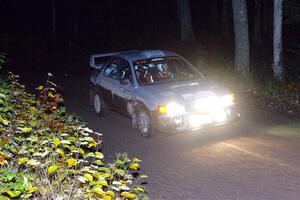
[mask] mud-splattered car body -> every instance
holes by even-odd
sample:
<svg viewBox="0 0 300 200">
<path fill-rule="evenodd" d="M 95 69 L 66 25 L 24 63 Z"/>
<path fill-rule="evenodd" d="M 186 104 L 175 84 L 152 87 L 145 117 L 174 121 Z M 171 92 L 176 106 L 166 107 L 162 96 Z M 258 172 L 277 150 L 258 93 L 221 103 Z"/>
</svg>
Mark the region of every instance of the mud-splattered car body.
<svg viewBox="0 0 300 200">
<path fill-rule="evenodd" d="M 229 90 L 221 84 L 215 82 L 203 76 L 194 66 L 177 54 L 169 51 L 154 50 L 142 51 L 135 50 L 131 51 L 117 52 L 103 54 L 95 54 L 90 57 L 90 65 L 91 69 L 90 83 L 91 87 L 90 94 L 90 100 L 97 114 L 103 115 L 108 108 L 125 114 L 131 117 L 133 126 L 139 130 L 146 137 L 150 136 L 154 129 L 170 132 L 178 132 L 188 130 L 196 130 L 207 126 L 225 124 L 238 117 L 238 114 L 235 112 L 233 96 Z"/>
</svg>

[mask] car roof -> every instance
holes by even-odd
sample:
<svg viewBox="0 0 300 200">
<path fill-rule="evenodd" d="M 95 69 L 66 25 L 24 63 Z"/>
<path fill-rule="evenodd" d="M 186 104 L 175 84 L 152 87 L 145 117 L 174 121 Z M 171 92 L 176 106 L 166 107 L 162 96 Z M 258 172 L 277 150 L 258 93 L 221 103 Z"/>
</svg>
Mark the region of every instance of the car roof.
<svg viewBox="0 0 300 200">
<path fill-rule="evenodd" d="M 115 54 L 115 56 L 118 56 L 124 58 L 129 61 L 132 61 L 144 59 L 148 59 L 160 57 L 173 56 L 177 56 L 179 55 L 173 52 L 164 50 L 131 50 L 129 51 L 123 51 Z"/>
</svg>

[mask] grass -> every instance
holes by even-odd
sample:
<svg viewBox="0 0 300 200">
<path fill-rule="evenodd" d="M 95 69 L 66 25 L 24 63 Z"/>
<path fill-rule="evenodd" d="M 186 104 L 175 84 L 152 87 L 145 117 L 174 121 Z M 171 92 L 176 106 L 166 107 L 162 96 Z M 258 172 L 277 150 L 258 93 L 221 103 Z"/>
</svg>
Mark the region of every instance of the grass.
<svg viewBox="0 0 300 200">
<path fill-rule="evenodd" d="M 300 122 L 289 122 L 291 123 L 279 124 L 281 125 L 267 127 L 266 126 L 265 131 L 269 134 L 282 137 L 293 138 L 300 138 Z"/>
</svg>

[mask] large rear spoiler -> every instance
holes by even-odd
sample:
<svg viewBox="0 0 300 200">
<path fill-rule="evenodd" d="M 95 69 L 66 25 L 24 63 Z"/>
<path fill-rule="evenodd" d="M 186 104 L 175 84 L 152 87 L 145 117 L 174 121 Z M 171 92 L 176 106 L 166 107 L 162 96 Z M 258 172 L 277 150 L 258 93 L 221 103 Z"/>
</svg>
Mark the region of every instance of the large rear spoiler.
<svg viewBox="0 0 300 200">
<path fill-rule="evenodd" d="M 93 68 L 97 70 L 100 70 L 108 61 L 111 57 L 119 53 L 120 52 L 114 52 L 112 53 L 96 54 L 91 55 L 90 58 L 89 64 L 91 68 Z"/>
<path fill-rule="evenodd" d="M 131 52 L 137 52 L 137 50 L 130 50 L 126 51 L 122 51 L 107 53 L 98 54 L 94 54 L 90 56 L 90 64 L 89 64 L 91 68 L 98 70 L 102 69 L 102 68 L 108 61 L 112 56 L 122 53 Z"/>
</svg>

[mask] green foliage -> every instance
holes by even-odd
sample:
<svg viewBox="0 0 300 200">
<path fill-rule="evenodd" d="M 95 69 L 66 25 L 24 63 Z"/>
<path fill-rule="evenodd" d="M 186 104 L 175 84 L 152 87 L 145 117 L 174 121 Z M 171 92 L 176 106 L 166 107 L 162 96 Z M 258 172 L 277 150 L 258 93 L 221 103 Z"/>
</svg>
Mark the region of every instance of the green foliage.
<svg viewBox="0 0 300 200">
<path fill-rule="evenodd" d="M 145 175 L 139 175 L 139 164 L 140 160 L 136 158 L 130 160 L 126 154 L 119 154 L 114 163 L 106 164 L 104 161 L 104 156 L 101 150 L 101 140 L 96 140 L 90 136 L 95 136 L 101 137 L 101 134 L 89 129 L 86 124 L 73 115 L 68 114 L 65 107 L 61 107 L 62 99 L 58 89 L 54 83 L 50 82 L 50 74 L 46 85 L 37 87 L 39 93 L 38 98 L 31 94 L 25 93 L 25 87 L 18 82 L 18 76 L 10 73 L 6 80 L 0 79 L 0 195 L 0 199 L 7 199 L 11 198 L 18 199 L 34 198 L 43 199 L 147 199 L 147 194 L 146 189 L 143 183 Z"/>
<path fill-rule="evenodd" d="M 5 62 L 5 55 L 2 53 L 0 53 L 0 68 L 1 70 L 2 66 Z"/>
<path fill-rule="evenodd" d="M 19 198 L 23 199 L 30 198 L 37 189 L 37 188 L 32 186 L 32 182 L 34 179 L 28 174 L 26 174 L 22 172 L 13 172 L 12 169 L 4 168 L 0 170 L 0 199 L 2 198 L 4 199 L 9 197 L 12 198 Z"/>
<path fill-rule="evenodd" d="M 299 89 L 296 83 L 289 81 L 280 81 L 275 79 L 271 77 L 262 79 L 254 75 L 250 76 L 246 76 L 231 70 L 217 69 L 207 69 L 207 73 L 209 77 L 223 84 L 229 88 L 233 91 L 237 93 L 248 93 L 261 96 L 278 98 L 279 99 L 286 99 L 298 101 L 299 95 Z"/>
</svg>

